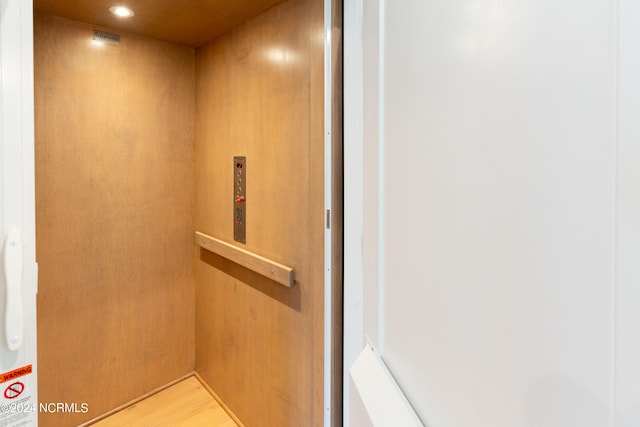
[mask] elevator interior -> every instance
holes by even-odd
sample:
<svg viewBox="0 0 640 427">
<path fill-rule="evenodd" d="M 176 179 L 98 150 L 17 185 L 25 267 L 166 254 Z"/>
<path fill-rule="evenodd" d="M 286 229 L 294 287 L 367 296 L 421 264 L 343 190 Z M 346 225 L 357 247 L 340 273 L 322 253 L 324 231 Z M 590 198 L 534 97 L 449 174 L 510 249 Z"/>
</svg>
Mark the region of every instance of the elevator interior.
<svg viewBox="0 0 640 427">
<path fill-rule="evenodd" d="M 325 233 L 328 217 L 325 207 L 325 4 L 319 0 L 192 1 L 128 1 L 135 15 L 125 21 L 110 14 L 111 1 L 34 0 L 36 204 L 37 258 L 39 265 L 38 320 L 39 401 L 88 403 L 89 413 L 40 414 L 41 426 L 74 426 L 94 420 L 194 372 L 245 425 L 322 425 L 324 414 Z M 294 283 L 288 287 L 247 267 L 239 261 L 196 244 L 196 233 L 292 268 Z M 246 158 L 245 243 L 234 241 L 236 156 Z M 119 35 L 119 43 L 96 43 L 93 30 Z M 333 204 L 332 233 L 340 232 L 339 203 Z M 333 274 L 338 276 L 340 253 L 336 245 Z M 335 174 L 333 198 L 339 200 L 339 174 Z M 340 323 L 336 316 L 332 324 L 339 335 Z M 334 298 L 337 308 L 340 292 L 336 285 Z M 340 377 L 338 365 L 332 367 L 336 379 Z M 339 122 L 338 107 L 332 121 Z"/>
</svg>

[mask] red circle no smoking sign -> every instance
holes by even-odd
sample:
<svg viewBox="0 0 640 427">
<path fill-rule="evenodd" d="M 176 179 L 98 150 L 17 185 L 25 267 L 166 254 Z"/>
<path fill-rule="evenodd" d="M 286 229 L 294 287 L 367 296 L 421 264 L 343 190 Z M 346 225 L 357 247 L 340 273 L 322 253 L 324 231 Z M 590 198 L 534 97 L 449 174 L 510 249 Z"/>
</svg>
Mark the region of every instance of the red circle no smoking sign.
<svg viewBox="0 0 640 427">
<path fill-rule="evenodd" d="M 13 399 L 21 395 L 24 390 L 25 386 L 22 382 L 15 382 L 10 385 L 5 389 L 4 393 L 4 397 L 8 399 Z"/>
</svg>

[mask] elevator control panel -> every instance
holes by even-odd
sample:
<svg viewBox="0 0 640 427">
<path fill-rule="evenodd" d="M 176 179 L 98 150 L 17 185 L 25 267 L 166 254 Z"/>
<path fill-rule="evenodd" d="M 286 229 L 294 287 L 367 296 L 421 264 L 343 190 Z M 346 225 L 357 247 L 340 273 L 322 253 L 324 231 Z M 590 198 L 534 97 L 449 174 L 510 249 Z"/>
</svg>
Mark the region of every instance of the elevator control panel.
<svg viewBox="0 0 640 427">
<path fill-rule="evenodd" d="M 244 244 L 246 243 L 246 156 L 235 156 L 234 159 L 234 221 L 234 240 Z"/>
</svg>

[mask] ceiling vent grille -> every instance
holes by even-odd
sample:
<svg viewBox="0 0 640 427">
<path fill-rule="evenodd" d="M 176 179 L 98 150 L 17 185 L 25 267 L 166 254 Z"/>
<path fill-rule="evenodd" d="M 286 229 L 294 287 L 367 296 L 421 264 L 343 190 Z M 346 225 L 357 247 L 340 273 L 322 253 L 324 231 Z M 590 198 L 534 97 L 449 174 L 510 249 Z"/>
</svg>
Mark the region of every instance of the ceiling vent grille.
<svg viewBox="0 0 640 427">
<path fill-rule="evenodd" d="M 113 44 L 120 44 L 120 35 L 103 31 L 95 30 L 94 29 L 93 36 L 93 40 L 98 41 L 100 41 Z"/>
</svg>

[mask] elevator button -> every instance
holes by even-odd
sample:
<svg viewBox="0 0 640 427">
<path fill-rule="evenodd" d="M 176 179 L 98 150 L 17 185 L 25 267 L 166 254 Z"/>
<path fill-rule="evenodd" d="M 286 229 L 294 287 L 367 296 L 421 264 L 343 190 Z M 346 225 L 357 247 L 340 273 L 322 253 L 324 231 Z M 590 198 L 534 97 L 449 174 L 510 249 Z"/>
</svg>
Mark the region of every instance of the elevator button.
<svg viewBox="0 0 640 427">
<path fill-rule="evenodd" d="M 234 156 L 234 180 L 233 178 L 234 189 L 233 193 L 235 213 L 234 218 L 234 240 L 241 243 L 246 243 L 246 199 L 246 169 L 247 165 L 245 156 Z"/>
</svg>

